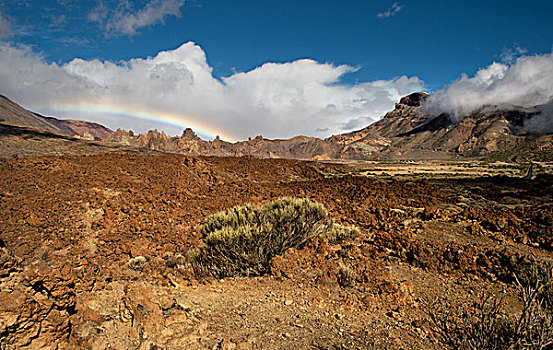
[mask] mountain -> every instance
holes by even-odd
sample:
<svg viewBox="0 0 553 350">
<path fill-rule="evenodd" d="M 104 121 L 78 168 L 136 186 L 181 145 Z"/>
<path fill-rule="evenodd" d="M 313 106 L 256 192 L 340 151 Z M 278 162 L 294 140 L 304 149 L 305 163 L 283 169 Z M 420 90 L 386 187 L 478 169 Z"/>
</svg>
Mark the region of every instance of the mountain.
<svg viewBox="0 0 553 350">
<path fill-rule="evenodd" d="M 45 131 L 57 134 L 68 135 L 72 135 L 76 134 L 72 130 L 65 126 L 56 124 L 54 121 L 27 110 L 0 94 L 0 123 L 16 126 L 31 128 L 36 130 Z"/>
<path fill-rule="evenodd" d="M 80 137 L 88 139 L 98 139 L 109 136 L 113 131 L 99 124 L 80 120 L 61 120 L 56 118 L 41 116 L 41 115 L 27 110 L 4 96 L 0 95 L 0 123 L 15 126 L 48 132 L 55 134 Z"/>
<path fill-rule="evenodd" d="M 444 159 L 467 158 L 506 159 L 518 156 L 526 157 L 550 158 L 553 147 L 553 136 L 549 134 L 531 134 L 524 127 L 527 122 L 540 114 L 541 106 L 530 108 L 511 107 L 502 109 L 497 107 L 488 106 L 457 121 L 444 113 L 435 116 L 427 114 L 422 107 L 428 95 L 423 93 L 415 93 L 401 99 L 394 109 L 388 113 L 380 120 L 358 131 L 330 137 L 326 141 L 343 145 L 345 149 L 357 149 L 357 157 L 373 159 Z"/>
<path fill-rule="evenodd" d="M 529 160 L 553 160 L 553 136 L 549 134 L 538 135 L 529 133 L 524 126 L 529 121 L 535 121 L 543 106 L 531 108 L 507 107 L 501 108 L 488 106 L 459 120 L 455 120 L 447 114 L 431 115 L 425 112 L 423 106 L 429 95 L 422 93 L 414 93 L 400 99 L 393 110 L 389 112 L 380 120 L 360 130 L 334 136 L 324 139 L 302 136 L 281 140 L 271 140 L 258 136 L 251 140 L 232 143 L 224 141 L 217 137 L 212 141 L 202 140 L 189 127 L 179 136 L 170 136 L 157 130 L 151 130 L 144 134 L 135 135 L 132 131 L 118 130 L 113 132 L 99 124 L 75 120 L 61 120 L 32 113 L 4 97 L 0 97 L 0 123 L 20 126 L 59 135 L 98 140 L 98 145 L 116 150 L 121 148 L 155 152 L 213 156 L 252 156 L 260 158 L 279 158 L 313 160 L 326 160 L 439 159 L 467 159 L 510 160 L 514 159 Z M 11 143 L 15 142 L 11 133 Z"/>
</svg>

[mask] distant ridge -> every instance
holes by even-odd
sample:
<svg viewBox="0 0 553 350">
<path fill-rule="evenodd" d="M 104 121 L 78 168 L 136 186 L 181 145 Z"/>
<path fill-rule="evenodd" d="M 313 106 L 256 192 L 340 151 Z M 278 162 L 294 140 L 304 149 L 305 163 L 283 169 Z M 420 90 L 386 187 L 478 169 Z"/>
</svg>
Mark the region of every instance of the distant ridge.
<svg viewBox="0 0 553 350">
<path fill-rule="evenodd" d="M 72 136 L 77 136 L 90 139 L 100 139 L 107 136 L 114 131 L 99 124 L 85 121 L 75 120 L 61 120 L 56 118 L 43 116 L 37 113 L 32 112 L 25 109 L 16 103 L 4 96 L 0 95 L 0 122 L 4 124 L 30 128 L 41 131 L 45 131 L 56 134 Z"/>
<path fill-rule="evenodd" d="M 132 132 L 119 129 L 115 132 L 97 123 L 75 120 L 60 120 L 30 112 L 5 97 L 0 96 L 0 123 L 19 126 L 61 135 L 95 140 L 104 147 L 132 149 L 139 151 L 185 154 L 189 155 L 276 158 L 337 161 L 350 160 L 377 160 L 410 159 L 415 160 L 434 159 L 453 160 L 457 159 L 528 160 L 553 160 L 553 135 L 530 135 L 524 132 L 524 123 L 539 114 L 540 107 L 525 109 L 513 107 L 508 109 L 491 111 L 484 109 L 467 116 L 460 121 L 454 121 L 447 114 L 433 115 L 426 114 L 422 107 L 429 94 L 414 93 L 400 99 L 393 110 L 389 112 L 380 120 L 357 131 L 332 136 L 324 140 L 315 137 L 299 136 L 282 140 L 271 140 L 258 136 L 253 139 L 231 143 L 217 137 L 212 141 L 201 140 L 192 129 L 185 129 L 181 136 L 169 136 L 157 130 L 151 130 L 144 134 L 136 135 Z"/>
</svg>

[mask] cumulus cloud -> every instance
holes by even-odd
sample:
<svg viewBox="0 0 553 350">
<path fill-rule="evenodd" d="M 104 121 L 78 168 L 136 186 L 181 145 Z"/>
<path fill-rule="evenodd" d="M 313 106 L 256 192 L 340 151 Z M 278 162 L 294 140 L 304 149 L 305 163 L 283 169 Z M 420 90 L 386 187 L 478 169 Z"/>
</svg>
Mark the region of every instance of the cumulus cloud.
<svg viewBox="0 0 553 350">
<path fill-rule="evenodd" d="M 120 34 L 131 36 L 137 34 L 138 30 L 144 27 L 151 26 L 164 21 L 167 16 L 181 16 L 180 8 L 184 5 L 185 0 L 150 0 L 142 10 L 134 11 L 129 1 L 120 1 L 115 5 L 111 5 L 101 2 L 94 10 L 89 13 L 88 18 L 90 21 L 99 23 L 101 28 L 105 31 L 107 36 L 122 35 Z"/>
<path fill-rule="evenodd" d="M 479 71 L 472 78 L 465 75 L 445 88 L 436 92 L 427 99 L 424 108 L 428 113 L 436 115 L 444 112 L 450 114 L 454 119 L 459 120 L 473 112 L 485 107 L 489 110 L 497 110 L 516 107 L 528 108 L 546 104 L 553 99 L 553 54 L 548 54 L 529 56 L 521 56 L 513 64 L 499 63 L 495 62 Z"/>
<path fill-rule="evenodd" d="M 5 18 L 1 12 L 0 13 L 0 41 L 6 39 L 8 39 L 13 36 L 12 27 L 10 21 Z"/>
<path fill-rule="evenodd" d="M 28 48 L 0 45 L 0 69 L 1 93 L 39 112 L 70 118 L 80 117 L 56 111 L 56 106 L 71 104 L 97 105 L 99 109 L 106 106 L 128 106 L 134 110 L 148 110 L 158 114 L 182 115 L 184 125 L 188 120 L 208 125 L 223 135 L 233 135 L 236 140 L 260 134 L 272 138 L 286 138 L 302 134 L 324 137 L 366 126 L 370 121 L 375 120 L 394 107 L 399 98 L 409 93 L 424 89 L 423 83 L 417 78 L 404 76 L 389 80 L 382 80 L 351 85 L 339 84 L 343 75 L 356 71 L 352 66 L 323 63 L 308 59 L 284 63 L 267 63 L 253 70 L 242 72 L 220 79 L 214 77 L 204 51 L 196 44 L 189 42 L 176 49 L 160 52 L 154 57 L 133 59 L 120 62 L 75 59 L 63 65 L 48 62 Z M 109 121 L 112 128 L 121 127 L 138 131 L 136 121 L 122 118 Z M 88 113 L 85 117 L 92 121 L 106 122 L 105 115 Z"/>
<path fill-rule="evenodd" d="M 379 18 L 388 18 L 393 16 L 399 13 L 404 7 L 404 5 L 400 5 L 398 2 L 394 2 L 396 3 L 393 3 L 392 7 L 390 8 L 385 11 L 378 13 L 377 16 Z"/>
</svg>

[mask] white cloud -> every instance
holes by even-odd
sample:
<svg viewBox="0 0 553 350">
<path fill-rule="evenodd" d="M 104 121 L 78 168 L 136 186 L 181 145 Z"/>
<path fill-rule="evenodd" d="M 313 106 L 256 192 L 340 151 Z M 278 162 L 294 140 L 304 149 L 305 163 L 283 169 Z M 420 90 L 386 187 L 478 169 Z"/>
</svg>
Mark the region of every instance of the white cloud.
<svg viewBox="0 0 553 350">
<path fill-rule="evenodd" d="M 100 87 L 92 86 L 89 82 L 78 77 L 70 74 L 63 68 L 54 63 L 48 63 L 43 60 L 41 56 L 33 52 L 29 47 L 21 46 L 14 47 L 3 43 L 0 47 L 0 81 L 2 81 L 2 93 L 9 97 L 22 97 L 24 101 L 29 102 L 33 101 L 34 105 L 44 104 L 64 97 L 71 98 L 71 95 L 80 98 L 90 94 Z"/>
<path fill-rule="evenodd" d="M 120 107 L 135 111 L 152 111 L 160 115 L 181 115 L 183 126 L 187 122 L 208 125 L 223 136 L 235 135 L 239 140 L 260 134 L 272 138 L 285 138 L 303 134 L 323 137 L 363 127 L 393 108 L 401 96 L 424 89 L 423 83 L 416 77 L 402 77 L 350 85 L 339 84 L 343 75 L 356 70 L 349 65 L 337 65 L 306 59 L 285 63 L 267 63 L 248 72 L 239 72 L 220 80 L 214 77 L 203 50 L 190 41 L 175 50 L 164 51 L 145 59 L 138 58 L 116 63 L 107 61 L 75 59 L 63 66 L 48 62 L 28 48 L 0 45 L 0 69 L 1 93 L 36 111 L 71 118 L 79 117 L 56 110 L 57 106 L 81 104 L 93 105 L 101 109 Z M 108 125 L 144 132 L 134 121 L 123 116 Z M 85 118 L 106 122 L 104 113 L 87 113 Z"/>
<path fill-rule="evenodd" d="M 138 30 L 144 27 L 151 26 L 164 21 L 167 16 L 181 16 L 180 9 L 184 4 L 186 0 L 150 0 L 143 9 L 134 12 L 129 0 L 119 2 L 114 6 L 107 5 L 101 1 L 98 6 L 89 14 L 88 19 L 94 22 L 98 22 L 105 31 L 107 36 L 119 35 L 121 34 L 131 36 L 137 34 Z"/>
<path fill-rule="evenodd" d="M 396 3 L 393 3 L 392 7 L 390 8 L 385 11 L 378 13 L 377 16 L 379 18 L 388 18 L 393 16 L 399 13 L 404 7 L 404 5 L 400 5 L 398 2 L 394 2 Z"/>
<path fill-rule="evenodd" d="M 5 18 L 1 12 L 0 13 L 0 41 L 6 39 L 8 39 L 13 36 L 12 27 L 10 21 Z"/>
<path fill-rule="evenodd" d="M 524 127 L 524 131 L 536 134 L 553 133 L 553 100 L 544 105 L 540 113 L 525 122 Z"/>
<path fill-rule="evenodd" d="M 473 78 L 465 75 L 445 88 L 434 93 L 425 103 L 424 108 L 431 114 L 447 113 L 459 120 L 473 112 L 485 107 L 489 109 L 498 109 L 516 106 L 527 108 L 545 104 L 553 100 L 553 54 L 544 54 L 543 55 L 525 56 L 520 57 L 512 64 L 494 63 L 487 67 L 479 70 Z"/>
<path fill-rule="evenodd" d="M 252 71 L 236 74 L 224 80 L 226 95 L 233 101 L 240 101 L 239 105 L 234 105 L 236 115 L 244 115 L 250 125 L 255 125 L 255 129 L 264 130 L 264 135 L 281 136 L 291 136 L 299 134 L 321 134 L 316 129 L 329 128 L 326 134 L 352 130 L 360 125 L 351 126 L 351 121 L 360 117 L 376 119 L 392 108 L 402 95 L 422 88 L 422 82 L 415 78 L 402 77 L 397 79 L 358 84 L 353 86 L 337 85 L 341 77 L 355 69 L 347 65 L 335 66 L 331 64 L 324 64 L 311 60 L 299 60 L 282 64 L 268 63 Z M 289 129 L 293 125 L 295 130 Z"/>
<path fill-rule="evenodd" d="M 500 58 L 502 63 L 511 64 L 515 62 L 517 58 L 523 55 L 528 52 L 527 50 L 523 48 L 516 44 L 515 44 L 511 47 L 504 46 L 502 51 L 500 55 Z"/>
</svg>

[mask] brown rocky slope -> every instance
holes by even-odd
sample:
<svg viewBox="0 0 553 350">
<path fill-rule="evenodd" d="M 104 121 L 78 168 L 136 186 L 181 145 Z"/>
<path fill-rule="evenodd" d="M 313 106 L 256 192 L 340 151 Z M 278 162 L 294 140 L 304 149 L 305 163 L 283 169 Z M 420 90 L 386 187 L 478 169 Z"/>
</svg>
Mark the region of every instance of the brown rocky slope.
<svg viewBox="0 0 553 350">
<path fill-rule="evenodd" d="M 415 93 L 401 99 L 393 111 L 389 112 L 380 120 L 358 131 L 330 137 L 327 141 L 344 145 L 345 150 L 353 148 L 358 152 L 351 152 L 361 158 L 381 159 L 398 158 L 402 159 L 471 158 L 499 158 L 508 159 L 518 156 L 522 158 L 539 159 L 553 149 L 553 135 L 534 135 L 526 133 L 523 127 L 525 122 L 539 113 L 539 108 L 529 109 L 514 108 L 490 111 L 486 108 L 465 117 L 459 121 L 454 121 L 446 113 L 435 116 L 425 113 L 422 107 L 428 95 L 421 93 Z"/>
</svg>

